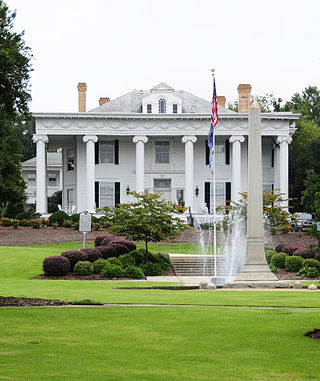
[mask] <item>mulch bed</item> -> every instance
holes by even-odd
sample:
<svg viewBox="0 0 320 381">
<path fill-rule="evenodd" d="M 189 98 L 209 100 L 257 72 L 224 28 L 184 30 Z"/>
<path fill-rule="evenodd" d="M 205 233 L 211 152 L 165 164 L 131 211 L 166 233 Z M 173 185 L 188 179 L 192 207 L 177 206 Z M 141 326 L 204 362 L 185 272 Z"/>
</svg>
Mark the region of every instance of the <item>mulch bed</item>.
<svg viewBox="0 0 320 381">
<path fill-rule="evenodd" d="M 320 329 L 314 329 L 314 330 L 305 334 L 305 336 L 310 337 L 310 338 L 320 340 Z"/>
<path fill-rule="evenodd" d="M 288 272 L 284 269 L 279 268 L 277 274 L 275 274 L 279 281 L 280 280 L 306 280 L 315 281 L 319 281 L 320 279 L 303 277 L 304 276 L 299 276 L 292 272 Z"/>
<path fill-rule="evenodd" d="M 64 301 L 54 300 L 41 299 L 33 298 L 11 297 L 1 297 L 0 295 L 0 307 L 23 307 L 44 306 L 59 306 L 68 305 L 72 304 Z"/>
</svg>

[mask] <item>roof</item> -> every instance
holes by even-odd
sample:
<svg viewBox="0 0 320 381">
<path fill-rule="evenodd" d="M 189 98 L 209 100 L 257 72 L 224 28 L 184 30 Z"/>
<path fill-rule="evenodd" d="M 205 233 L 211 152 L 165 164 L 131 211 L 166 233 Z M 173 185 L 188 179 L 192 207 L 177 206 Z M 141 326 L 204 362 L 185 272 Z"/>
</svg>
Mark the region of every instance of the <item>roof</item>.
<svg viewBox="0 0 320 381">
<path fill-rule="evenodd" d="M 62 166 L 62 154 L 58 152 L 48 152 L 47 155 L 47 166 Z M 38 158 L 34 157 L 30 159 L 21 163 L 22 167 L 31 166 L 36 166 L 37 160 L 37 159 Z"/>
</svg>

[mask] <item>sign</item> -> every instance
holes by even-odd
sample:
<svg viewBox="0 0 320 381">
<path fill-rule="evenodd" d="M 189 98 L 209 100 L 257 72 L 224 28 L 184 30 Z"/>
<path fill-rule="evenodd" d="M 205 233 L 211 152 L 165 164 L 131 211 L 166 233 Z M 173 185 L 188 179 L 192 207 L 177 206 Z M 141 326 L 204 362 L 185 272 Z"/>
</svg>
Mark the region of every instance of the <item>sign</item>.
<svg viewBox="0 0 320 381">
<path fill-rule="evenodd" d="M 82 232 L 91 232 L 91 213 L 85 211 L 79 213 L 80 218 L 79 219 L 79 231 Z"/>
</svg>

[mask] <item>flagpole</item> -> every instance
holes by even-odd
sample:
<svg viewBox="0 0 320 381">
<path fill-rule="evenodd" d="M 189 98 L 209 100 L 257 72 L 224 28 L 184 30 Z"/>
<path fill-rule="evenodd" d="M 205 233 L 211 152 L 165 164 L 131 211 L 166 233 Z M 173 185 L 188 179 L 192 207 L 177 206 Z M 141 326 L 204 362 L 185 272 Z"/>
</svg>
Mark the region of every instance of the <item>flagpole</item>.
<svg viewBox="0 0 320 381">
<path fill-rule="evenodd" d="M 216 170 L 215 165 L 216 167 L 215 156 L 215 134 L 213 129 L 213 148 L 214 146 L 213 156 L 212 161 L 213 159 L 213 200 L 214 220 L 214 277 L 218 276 L 217 275 L 217 263 L 216 258 L 217 260 L 216 253 L 216 222 L 217 224 L 216 215 Z M 215 69 L 211 69 L 213 84 L 214 82 L 214 75 Z"/>
</svg>

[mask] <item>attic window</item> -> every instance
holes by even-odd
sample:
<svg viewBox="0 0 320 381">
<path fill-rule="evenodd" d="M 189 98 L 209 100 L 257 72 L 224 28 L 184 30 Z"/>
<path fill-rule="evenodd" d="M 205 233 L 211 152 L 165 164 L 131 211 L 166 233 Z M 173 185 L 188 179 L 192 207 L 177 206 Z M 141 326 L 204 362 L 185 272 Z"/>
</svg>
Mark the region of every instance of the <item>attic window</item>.
<svg viewBox="0 0 320 381">
<path fill-rule="evenodd" d="M 152 113 L 152 104 L 147 104 L 147 113 Z"/>
<path fill-rule="evenodd" d="M 173 113 L 177 113 L 178 109 L 178 105 L 177 104 L 173 104 Z"/>
<path fill-rule="evenodd" d="M 162 97 L 159 101 L 158 106 L 159 106 L 158 108 L 158 112 L 161 113 L 166 113 L 166 100 L 163 98 Z"/>
</svg>

